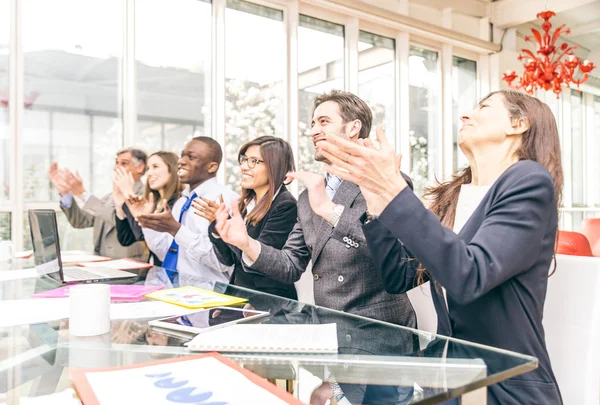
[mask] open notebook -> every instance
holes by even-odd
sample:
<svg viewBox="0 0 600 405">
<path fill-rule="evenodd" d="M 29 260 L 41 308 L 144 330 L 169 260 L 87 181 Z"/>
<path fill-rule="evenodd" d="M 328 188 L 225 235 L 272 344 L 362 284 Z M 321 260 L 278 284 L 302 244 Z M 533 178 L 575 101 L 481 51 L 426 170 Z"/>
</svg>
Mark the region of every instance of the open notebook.
<svg viewBox="0 0 600 405">
<path fill-rule="evenodd" d="M 199 334 L 187 344 L 189 350 L 194 351 L 248 352 L 299 353 L 338 353 L 337 328 L 336 323 L 330 324 L 239 324 Z"/>
</svg>

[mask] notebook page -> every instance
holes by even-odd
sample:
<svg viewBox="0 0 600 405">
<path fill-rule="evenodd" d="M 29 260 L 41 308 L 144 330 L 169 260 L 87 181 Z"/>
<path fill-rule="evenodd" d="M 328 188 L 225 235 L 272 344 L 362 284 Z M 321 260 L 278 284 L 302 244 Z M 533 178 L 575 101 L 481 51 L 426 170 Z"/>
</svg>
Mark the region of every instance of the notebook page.
<svg viewBox="0 0 600 405">
<path fill-rule="evenodd" d="M 253 352 L 309 353 L 337 353 L 338 348 L 337 333 L 337 324 L 239 324 L 199 334 L 188 344 L 188 348 L 193 351 Z"/>
</svg>

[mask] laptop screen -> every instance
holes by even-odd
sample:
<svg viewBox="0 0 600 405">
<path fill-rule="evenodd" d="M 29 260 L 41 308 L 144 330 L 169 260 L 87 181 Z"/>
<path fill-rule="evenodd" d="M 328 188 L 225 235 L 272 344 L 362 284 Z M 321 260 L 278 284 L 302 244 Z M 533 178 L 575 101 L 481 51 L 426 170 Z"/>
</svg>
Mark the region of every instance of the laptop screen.
<svg viewBox="0 0 600 405">
<path fill-rule="evenodd" d="M 47 274 L 58 281 L 62 282 L 60 271 L 61 269 L 61 263 L 59 255 L 60 250 L 56 218 L 56 214 L 54 210 L 28 210 L 35 265 L 39 274 Z"/>
</svg>

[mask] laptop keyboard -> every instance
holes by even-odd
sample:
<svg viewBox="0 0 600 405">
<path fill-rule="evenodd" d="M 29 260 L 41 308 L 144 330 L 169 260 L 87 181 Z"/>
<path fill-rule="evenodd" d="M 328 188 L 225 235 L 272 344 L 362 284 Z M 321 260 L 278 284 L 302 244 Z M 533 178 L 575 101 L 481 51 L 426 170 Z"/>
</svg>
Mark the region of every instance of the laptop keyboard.
<svg viewBox="0 0 600 405">
<path fill-rule="evenodd" d="M 64 271 L 70 280 L 82 280 L 95 279 L 99 278 L 98 275 L 89 272 L 81 268 L 77 267 L 70 267 L 64 270 Z"/>
</svg>

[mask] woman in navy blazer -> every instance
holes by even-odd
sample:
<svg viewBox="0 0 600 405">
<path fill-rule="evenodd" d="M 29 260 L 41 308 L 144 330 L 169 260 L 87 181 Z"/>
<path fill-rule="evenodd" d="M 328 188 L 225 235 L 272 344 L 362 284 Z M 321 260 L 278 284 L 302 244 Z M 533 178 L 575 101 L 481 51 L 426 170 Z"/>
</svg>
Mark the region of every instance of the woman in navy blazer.
<svg viewBox="0 0 600 405">
<path fill-rule="evenodd" d="M 231 204 L 234 210 L 239 210 L 246 223 L 247 232 L 251 237 L 277 249 L 282 249 L 297 220 L 297 201 L 285 186 L 286 174 L 295 170 L 291 147 L 285 140 L 271 136 L 261 136 L 243 145 L 237 155 L 242 175 L 242 195 L 238 204 Z M 196 213 L 210 221 L 209 236 L 219 261 L 228 266 L 235 265 L 230 282 L 232 284 L 292 299 L 297 299 L 297 293 L 294 284 L 286 284 L 265 275 L 244 271 L 242 264 L 242 252 L 236 247 L 221 240 L 215 228 L 214 214 L 219 206 L 217 202 L 199 198 L 193 204 Z"/>
<path fill-rule="evenodd" d="M 553 261 L 558 219 L 557 209 L 561 199 L 563 180 L 559 139 L 556 122 L 548 106 L 534 98 L 512 90 L 503 90 L 486 96 L 474 110 L 462 117 L 463 124 L 458 139 L 460 147 L 469 160 L 469 166 L 447 182 L 429 190 L 426 196 L 430 203 L 429 211 L 408 188 L 398 172 L 393 149 L 380 131 L 379 136 L 382 147 L 377 151 L 369 141 L 363 148 L 332 137 L 321 148 L 332 163 L 329 172 L 360 185 L 368 207 L 363 229 L 371 255 L 389 293 L 401 293 L 429 280 L 438 318 L 438 333 L 538 357 L 540 367 L 528 373 L 488 387 L 488 404 L 562 404 L 561 398 L 546 349 L 542 319 L 548 274 Z M 464 213 L 466 191 L 473 187 L 486 187 L 469 212 Z M 454 233 L 456 219 L 460 221 L 458 234 Z M 494 365 L 488 364 L 492 374 Z"/>
</svg>

